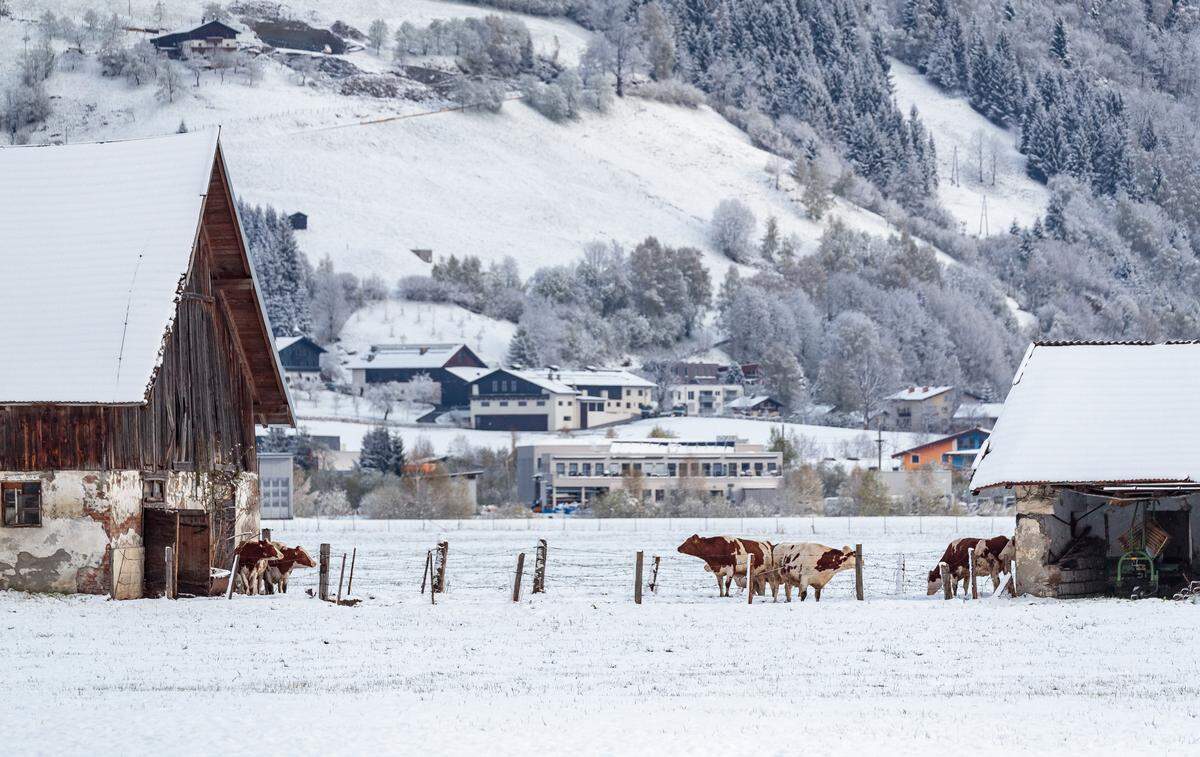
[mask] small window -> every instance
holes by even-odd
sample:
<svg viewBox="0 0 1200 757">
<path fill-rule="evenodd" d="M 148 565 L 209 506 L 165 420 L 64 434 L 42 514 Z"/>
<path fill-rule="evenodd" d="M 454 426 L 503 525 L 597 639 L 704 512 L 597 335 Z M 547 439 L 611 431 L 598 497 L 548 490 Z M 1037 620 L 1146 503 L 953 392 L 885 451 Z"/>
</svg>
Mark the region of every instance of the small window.
<svg viewBox="0 0 1200 757">
<path fill-rule="evenodd" d="M 517 402 L 517 405 L 523 407 L 528 405 L 527 401 L 522 400 Z"/>
<path fill-rule="evenodd" d="M 1 485 L 3 509 L 3 524 L 7 527 L 37 527 L 42 525 L 41 514 L 42 501 L 41 496 L 41 484 L 37 482 L 6 482 Z"/>
<path fill-rule="evenodd" d="M 911 456 L 911 463 L 916 464 L 920 463 L 920 457 L 918 454 L 914 454 L 912 455 Z"/>
<path fill-rule="evenodd" d="M 161 503 L 165 502 L 165 481 L 160 479 L 143 479 L 143 503 Z"/>
<path fill-rule="evenodd" d="M 545 401 L 543 400 L 538 400 L 535 404 L 539 407 L 544 407 L 545 405 Z"/>
<path fill-rule="evenodd" d="M 566 468 L 565 463 L 558 462 L 560 463 L 556 463 L 556 473 L 559 475 L 565 475 Z"/>
<path fill-rule="evenodd" d="M 563 422 L 569 422 L 573 419 L 572 418 L 571 416 L 564 416 L 563 420 L 565 421 Z"/>
<path fill-rule="evenodd" d="M 605 475 L 605 465 L 602 461 L 595 464 L 595 472 L 597 476 L 601 476 Z"/>
<path fill-rule="evenodd" d="M 572 476 L 578 476 L 579 472 L 579 467 L 577 463 L 573 462 L 569 464 L 568 470 L 568 474 Z"/>
<path fill-rule="evenodd" d="M 592 476 L 592 464 L 586 462 L 582 464 L 582 474 L 585 476 Z"/>
<path fill-rule="evenodd" d="M 499 401 L 499 406 L 503 407 L 507 407 L 509 405 L 509 401 Z"/>
<path fill-rule="evenodd" d="M 490 407 L 490 401 L 484 400 L 485 401 L 481 401 L 481 405 L 485 407 Z"/>
</svg>

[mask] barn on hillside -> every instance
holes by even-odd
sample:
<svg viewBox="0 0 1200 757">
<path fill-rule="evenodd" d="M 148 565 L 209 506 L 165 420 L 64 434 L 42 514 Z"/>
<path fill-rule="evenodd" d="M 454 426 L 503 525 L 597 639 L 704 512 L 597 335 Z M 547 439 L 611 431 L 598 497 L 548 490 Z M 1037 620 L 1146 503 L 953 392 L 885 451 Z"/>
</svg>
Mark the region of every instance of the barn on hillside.
<svg viewBox="0 0 1200 757">
<path fill-rule="evenodd" d="M 1200 343 L 1039 343 L 1028 348 L 991 435 L 979 451 L 971 483 L 972 490 L 1012 489 L 1017 498 L 1016 555 L 1016 586 L 1018 593 L 1063 597 L 1114 592 L 1122 596 L 1153 593 L 1165 594 L 1183 585 L 1200 567 L 1200 456 L 1195 447 L 1200 418 Z"/>
<path fill-rule="evenodd" d="M 211 566 L 229 568 L 235 540 L 258 529 L 260 492 L 254 426 L 295 422 L 238 217 L 216 130 L 121 142 L 0 149 L 0 278 L 6 286 L 0 304 L 0 486 L 4 516 L 0 522 L 0 589 L 108 594 L 129 599 L 163 591 L 165 546 L 174 546 L 179 558 L 176 584 L 182 593 L 208 594 Z"/>
</svg>

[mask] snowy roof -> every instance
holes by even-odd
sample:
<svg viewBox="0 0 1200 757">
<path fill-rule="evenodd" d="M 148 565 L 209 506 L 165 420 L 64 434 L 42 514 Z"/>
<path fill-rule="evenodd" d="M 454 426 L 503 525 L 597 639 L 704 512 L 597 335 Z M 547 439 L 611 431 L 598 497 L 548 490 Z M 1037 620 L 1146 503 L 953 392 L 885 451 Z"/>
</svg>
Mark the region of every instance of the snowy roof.
<svg viewBox="0 0 1200 757">
<path fill-rule="evenodd" d="M 754 395 L 756 396 L 742 397 L 738 398 L 726 404 L 726 408 L 737 409 L 753 409 L 759 405 L 769 401 L 774 401 L 767 395 Z"/>
<path fill-rule="evenodd" d="M 143 403 L 159 360 L 161 346 L 174 318 L 177 295 L 189 267 L 212 171 L 218 133 L 214 129 L 160 138 L 48 147 L 0 148 L 0 280 L 5 284 L 0 304 L 0 354 L 3 358 L 0 402 Z"/>
<path fill-rule="evenodd" d="M 279 337 L 275 338 L 276 349 L 281 351 L 294 344 L 304 338 L 303 336 L 292 336 L 288 337 Z"/>
<path fill-rule="evenodd" d="M 651 388 L 655 386 L 653 382 L 621 369 L 588 369 L 582 370 L 550 371 L 562 382 L 575 387 L 584 386 L 614 386 Z"/>
<path fill-rule="evenodd" d="M 446 371 L 463 380 L 470 383 L 494 370 L 490 368 L 468 367 L 463 367 L 455 366 L 446 368 Z"/>
<path fill-rule="evenodd" d="M 952 417 L 957 420 L 988 419 L 993 419 L 998 417 L 1000 412 L 1003 407 L 1003 403 L 964 403 L 958 407 Z"/>
<path fill-rule="evenodd" d="M 558 394 L 579 394 L 577 390 L 564 382 L 556 379 L 558 372 L 546 371 L 532 371 L 508 369 L 496 369 L 505 371 L 521 378 L 550 392 Z"/>
<path fill-rule="evenodd" d="M 442 368 L 460 350 L 467 347 L 463 343 L 442 343 L 440 344 L 407 344 L 373 345 L 370 353 L 360 359 L 352 361 L 346 366 L 351 369 L 429 369 Z"/>
<path fill-rule="evenodd" d="M 992 486 L 1041 483 L 1200 482 L 1200 458 L 1194 450 L 1195 435 L 1200 427 L 1200 403 L 1195 402 L 1200 383 L 1200 343 L 1148 344 L 1121 343 L 1115 344 L 1032 344 L 1016 374 L 996 426 L 976 462 L 971 487 L 976 490 Z"/>
<path fill-rule="evenodd" d="M 898 458 L 913 452 L 924 449 L 928 447 L 942 444 L 948 441 L 952 441 L 966 435 L 975 433 L 990 434 L 989 430 L 979 427 L 974 427 L 918 444 L 910 448 L 899 451 L 892 455 L 893 458 Z"/>
<path fill-rule="evenodd" d="M 926 400 L 952 390 L 954 386 L 912 386 L 885 397 L 889 400 L 906 401 L 919 401 Z"/>
</svg>

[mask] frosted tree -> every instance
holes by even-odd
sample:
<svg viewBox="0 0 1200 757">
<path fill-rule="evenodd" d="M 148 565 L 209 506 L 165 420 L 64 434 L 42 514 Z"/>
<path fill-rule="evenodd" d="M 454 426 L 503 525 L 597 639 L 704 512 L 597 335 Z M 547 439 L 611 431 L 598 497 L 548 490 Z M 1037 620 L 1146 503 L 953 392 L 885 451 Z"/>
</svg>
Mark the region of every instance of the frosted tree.
<svg viewBox="0 0 1200 757">
<path fill-rule="evenodd" d="M 710 226 L 710 236 L 717 249 L 731 259 L 738 262 L 749 262 L 753 256 L 753 248 L 751 240 L 756 224 L 753 212 L 740 200 L 730 198 L 720 202 L 714 211 Z"/>
<path fill-rule="evenodd" d="M 1071 65 L 1067 30 L 1062 17 L 1055 19 L 1050 46 L 1050 53 L 1054 57 L 1065 67 L 1069 68 Z"/>
<path fill-rule="evenodd" d="M 868 427 L 885 392 L 893 388 L 900 378 L 900 361 L 893 348 L 885 342 L 876 324 L 864 313 L 853 311 L 844 311 L 833 320 L 828 348 L 819 372 L 819 391 L 826 400 L 845 410 L 859 413 L 864 427 Z"/>
<path fill-rule="evenodd" d="M 204 5 L 201 15 L 201 22 L 204 23 L 212 21 L 219 21 L 224 22 L 229 20 L 229 15 L 226 9 L 220 3 L 214 2 L 209 2 Z"/>
<path fill-rule="evenodd" d="M 389 472 L 392 468 L 393 453 L 392 446 L 392 439 L 386 427 L 380 426 L 372 429 L 363 436 L 359 460 L 360 468 L 382 472 Z"/>
<path fill-rule="evenodd" d="M 656 0 L 643 6 L 638 13 L 638 18 L 643 47 L 651 78 L 660 81 L 669 79 L 673 74 L 676 54 L 674 29 L 672 23 L 660 4 Z"/>
<path fill-rule="evenodd" d="M 389 32 L 388 24 L 382 19 L 376 18 L 369 25 L 367 34 L 370 47 L 374 50 L 376 54 L 380 54 L 387 43 Z"/>
<path fill-rule="evenodd" d="M 312 335 L 321 345 L 330 343 L 338 338 L 345 323 L 353 313 L 355 306 L 349 297 L 343 278 L 335 272 L 331 261 L 327 256 L 319 265 L 313 276 L 313 292 L 310 309 L 312 318 Z"/>
<path fill-rule="evenodd" d="M 397 403 L 404 399 L 407 392 L 406 388 L 400 382 L 370 383 L 364 391 L 363 395 L 371 407 L 377 411 L 385 422 Z"/>
<path fill-rule="evenodd" d="M 807 403 L 808 395 L 807 381 L 802 367 L 794 354 L 781 344 L 774 344 L 768 349 L 761 362 L 761 367 L 765 384 L 770 391 L 771 396 L 790 410 L 798 409 Z"/>
<path fill-rule="evenodd" d="M 168 60 L 163 60 L 159 66 L 157 78 L 158 84 L 156 95 L 159 100 L 168 103 L 174 103 L 176 98 L 180 96 L 183 86 L 183 82 L 176 65 Z"/>
</svg>

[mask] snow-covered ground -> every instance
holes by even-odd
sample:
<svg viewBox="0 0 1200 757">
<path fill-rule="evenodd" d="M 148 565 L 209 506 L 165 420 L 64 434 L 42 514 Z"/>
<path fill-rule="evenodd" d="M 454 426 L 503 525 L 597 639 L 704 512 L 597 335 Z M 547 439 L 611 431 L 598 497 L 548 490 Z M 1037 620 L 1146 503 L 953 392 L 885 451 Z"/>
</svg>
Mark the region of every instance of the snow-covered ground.
<svg viewBox="0 0 1200 757">
<path fill-rule="evenodd" d="M 7 696 L 0 715 L 6 749 L 13 754 L 81 753 L 106 743 L 132 754 L 258 753 L 265 749 L 292 754 L 529 754 L 845 753 L 925 754 L 967 749 L 973 754 L 1191 753 L 1199 744 L 1200 657 L 1193 652 L 1196 605 L 1158 601 L 993 599 L 969 602 L 925 598 L 922 576 L 950 537 L 1012 532 L 1010 519 L 715 521 L 614 522 L 553 520 L 447 523 L 273 522 L 274 536 L 312 548 L 328 540 L 336 557 L 358 547 L 353 595 L 365 601 L 355 608 L 338 607 L 304 596 L 316 583 L 316 570 L 299 572 L 288 595 L 201 600 L 106 602 L 102 598 L 0 594 L 0 616 L 11 640 L 0 675 Z M 853 574 L 837 575 L 818 604 L 718 599 L 711 576 L 673 548 L 694 531 L 864 545 L 866 602 L 852 601 Z M 528 569 L 538 537 L 550 544 L 546 595 L 530 595 L 527 570 L 520 604 L 510 602 L 515 556 L 524 550 Z M 448 590 L 433 607 L 418 589 L 426 551 L 444 537 L 450 544 Z M 663 556 L 656 594 L 631 602 L 634 551 Z M 900 555 L 906 558 L 901 591 L 896 584 Z"/>
<path fill-rule="evenodd" d="M 391 300 L 362 307 L 348 321 L 342 331 L 339 347 L 365 355 L 371 345 L 417 343 L 465 343 L 488 365 L 498 365 L 503 362 L 515 329 L 514 324 L 473 313 L 456 305 L 436 303 L 419 303 L 400 300 Z"/>
<path fill-rule="evenodd" d="M 986 233 L 1001 234 L 1013 220 L 1027 226 L 1045 210 L 1049 195 L 1045 186 L 1029 178 L 1025 171 L 1026 158 L 1017 151 L 1017 133 L 995 125 L 970 107 L 966 99 L 948 95 L 910 66 L 891 60 L 891 71 L 897 104 L 905 114 L 915 105 L 923 121 L 934 137 L 939 162 L 939 196 L 946 209 L 961 223 L 963 233 L 980 236 L 985 196 L 986 200 Z M 984 179 L 981 183 L 978 155 L 980 139 L 984 155 Z M 955 184 L 952 179 L 956 147 L 959 183 Z M 995 181 L 993 186 L 991 156 L 995 151 Z"/>
</svg>

